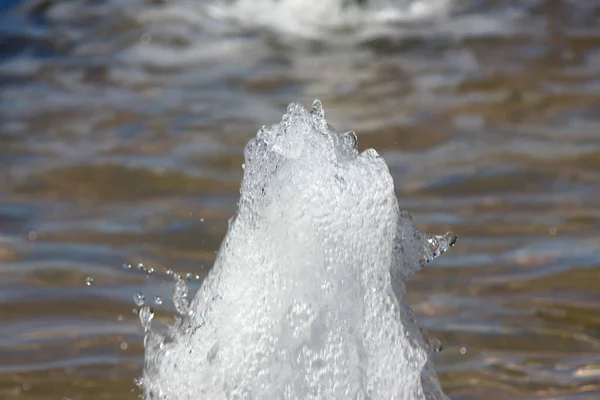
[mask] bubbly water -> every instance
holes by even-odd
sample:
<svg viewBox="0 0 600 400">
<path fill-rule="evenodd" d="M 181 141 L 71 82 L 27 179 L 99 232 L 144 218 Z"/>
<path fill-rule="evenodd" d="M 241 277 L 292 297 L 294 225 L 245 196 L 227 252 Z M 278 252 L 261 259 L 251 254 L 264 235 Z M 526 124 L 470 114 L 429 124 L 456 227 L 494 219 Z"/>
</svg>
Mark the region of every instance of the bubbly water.
<svg viewBox="0 0 600 400">
<path fill-rule="evenodd" d="M 429 358 L 431 350 L 403 302 L 404 279 L 451 246 L 457 238 L 451 233 L 441 236 L 424 234 L 414 227 L 409 216 L 399 211 L 392 178 L 383 159 L 372 149 L 359 153 L 354 132 L 338 133 L 326 122 L 321 102 L 315 100 L 311 113 L 298 104 L 291 104 L 279 124 L 262 128 L 246 146 L 244 172 L 237 212 L 232 219 L 213 268 L 191 303 L 187 302 L 187 286 L 180 278 L 175 285 L 174 302 L 180 316 L 164 337 L 151 329 L 152 310 L 146 305 L 140 313 L 146 332 L 146 350 L 143 383 L 145 399 L 193 400 L 200 399 L 406 399 L 445 399 Z"/>
</svg>

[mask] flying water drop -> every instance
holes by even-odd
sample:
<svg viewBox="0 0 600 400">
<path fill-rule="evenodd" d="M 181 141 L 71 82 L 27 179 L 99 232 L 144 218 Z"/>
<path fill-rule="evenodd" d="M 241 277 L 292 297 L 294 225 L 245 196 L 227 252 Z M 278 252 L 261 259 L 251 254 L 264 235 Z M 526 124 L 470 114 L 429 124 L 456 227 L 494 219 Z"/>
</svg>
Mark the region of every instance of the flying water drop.
<svg viewBox="0 0 600 400">
<path fill-rule="evenodd" d="M 443 350 L 443 346 L 442 342 L 439 339 L 435 338 L 431 338 L 429 342 L 430 349 L 435 353 L 438 353 L 442 351 Z"/>
<path fill-rule="evenodd" d="M 135 304 L 140 307 L 144 305 L 145 301 L 145 297 L 143 293 L 142 292 L 138 292 L 134 294 L 133 299 Z"/>
</svg>

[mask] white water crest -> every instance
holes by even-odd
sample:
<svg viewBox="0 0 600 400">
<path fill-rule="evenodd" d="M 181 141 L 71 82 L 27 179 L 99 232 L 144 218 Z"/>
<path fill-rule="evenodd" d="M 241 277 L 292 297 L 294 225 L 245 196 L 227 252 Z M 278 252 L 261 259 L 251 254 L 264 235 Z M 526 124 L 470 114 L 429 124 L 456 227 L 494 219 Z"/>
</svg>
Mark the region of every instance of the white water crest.
<svg viewBox="0 0 600 400">
<path fill-rule="evenodd" d="M 218 0 L 210 4 L 208 11 L 214 18 L 233 20 L 247 26 L 261 26 L 300 36 L 311 37 L 320 37 L 334 29 L 354 28 L 350 31 L 342 31 L 347 35 L 352 36 L 369 31 L 369 27 L 391 22 L 405 22 L 432 19 L 446 15 L 450 8 L 451 0 L 324 0 L 317 2 L 309 2 L 305 0 Z"/>
<path fill-rule="evenodd" d="M 431 352 L 413 318 L 403 305 L 404 281 L 414 272 L 454 244 L 456 236 L 451 233 L 441 236 L 424 234 L 414 227 L 409 216 L 399 211 L 392 178 L 384 161 L 373 148 L 359 154 L 354 132 L 337 133 L 327 124 L 321 102 L 315 101 L 311 112 L 297 104 L 290 104 L 280 123 L 261 129 L 245 148 L 245 165 L 238 210 L 232 218 L 214 266 L 188 308 L 187 291 L 182 281 L 177 282 L 174 298 L 180 317 L 163 338 L 146 324 L 143 388 L 145 400 L 248 399 L 264 400 L 283 399 L 445 399 L 429 357 Z"/>
</svg>

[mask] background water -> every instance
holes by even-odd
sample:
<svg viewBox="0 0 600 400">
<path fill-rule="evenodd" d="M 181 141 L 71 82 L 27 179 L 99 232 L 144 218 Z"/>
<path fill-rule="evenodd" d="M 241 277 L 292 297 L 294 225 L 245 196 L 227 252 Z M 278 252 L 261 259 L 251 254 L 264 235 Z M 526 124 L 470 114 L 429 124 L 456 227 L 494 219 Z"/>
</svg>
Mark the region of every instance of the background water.
<svg viewBox="0 0 600 400">
<path fill-rule="evenodd" d="M 166 300 L 156 307 L 159 323 L 169 320 L 171 281 L 163 269 L 203 276 L 210 267 L 237 199 L 244 143 L 264 124 L 278 121 L 289 101 L 311 102 L 320 97 L 335 127 L 357 130 L 360 148 L 375 147 L 384 156 L 393 174 L 401 207 L 411 212 L 417 226 L 428 232 L 458 232 L 460 244 L 410 280 L 407 299 L 424 328 L 444 344 L 435 361 L 445 390 L 453 399 L 600 399 L 600 1 L 588 0 L 534 0 L 422 1 L 402 6 L 356 12 L 323 0 L 309 10 L 301 0 L 257 1 L 258 12 L 247 9 L 248 1 L 208 7 L 206 1 L 78 0 L 2 1 L 0 15 L 0 399 L 135 399 L 139 393 L 132 380 L 142 372 L 142 334 L 132 295 L 141 290 L 150 304 L 159 295 Z M 153 274 L 138 271 L 137 263 L 156 270 Z"/>
</svg>

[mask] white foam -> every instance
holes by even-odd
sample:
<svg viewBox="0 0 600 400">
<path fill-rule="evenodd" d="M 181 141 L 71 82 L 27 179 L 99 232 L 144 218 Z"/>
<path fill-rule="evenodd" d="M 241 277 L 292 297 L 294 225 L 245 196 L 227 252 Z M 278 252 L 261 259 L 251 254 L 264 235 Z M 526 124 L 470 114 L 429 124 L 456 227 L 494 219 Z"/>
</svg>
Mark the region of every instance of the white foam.
<svg viewBox="0 0 600 400">
<path fill-rule="evenodd" d="M 272 400 L 277 399 L 445 399 L 428 358 L 428 350 L 416 325 L 403 306 L 404 279 L 454 243 L 455 235 L 431 236 L 415 230 L 409 217 L 399 211 L 392 178 L 383 159 L 372 149 L 358 153 L 354 133 L 337 134 L 327 123 L 320 102 L 315 101 L 312 112 L 292 103 L 280 123 L 263 129 L 246 145 L 244 174 L 238 211 L 232 219 L 214 266 L 187 311 L 181 303 L 180 284 L 176 298 L 183 319 L 164 338 L 148 329 L 143 383 L 145 400 L 240 399 Z"/>
<path fill-rule="evenodd" d="M 343 0 L 323 0 L 316 2 L 307 2 L 303 0 L 240 0 L 234 1 L 218 0 L 208 5 L 207 11 L 214 18 L 224 20 L 233 20 L 245 26 L 256 26 L 271 29 L 296 36 L 321 39 L 341 29 L 347 40 L 354 41 L 358 37 L 363 36 L 372 28 L 380 29 L 383 23 L 425 20 L 444 15 L 448 12 L 452 0 L 372 0 L 363 2 Z M 351 32 L 347 32 L 347 28 L 352 28 Z"/>
</svg>

